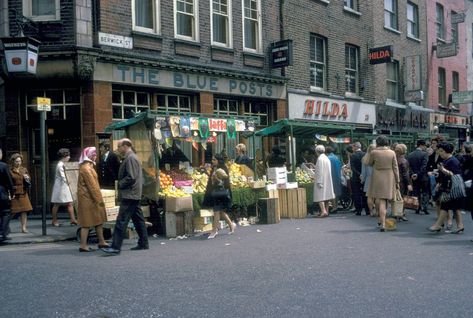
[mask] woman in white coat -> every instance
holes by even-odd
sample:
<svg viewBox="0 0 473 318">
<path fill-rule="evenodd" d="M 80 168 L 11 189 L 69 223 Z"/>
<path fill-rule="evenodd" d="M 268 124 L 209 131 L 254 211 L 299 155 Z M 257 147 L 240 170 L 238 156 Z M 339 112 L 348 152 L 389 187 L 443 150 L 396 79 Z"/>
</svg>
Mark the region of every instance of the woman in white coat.
<svg viewBox="0 0 473 318">
<path fill-rule="evenodd" d="M 328 217 L 328 201 L 335 199 L 335 194 L 333 189 L 331 171 L 331 164 L 329 158 L 325 154 L 325 147 L 322 145 L 318 145 L 315 149 L 317 156 L 317 160 L 314 171 L 315 173 L 314 191 L 313 200 L 319 204 L 320 210 L 320 217 Z"/>
<path fill-rule="evenodd" d="M 57 213 L 60 206 L 65 205 L 67 209 L 70 216 L 70 225 L 77 225 L 77 221 L 75 217 L 72 203 L 73 201 L 72 194 L 67 181 L 65 174 L 64 163 L 69 161 L 70 157 L 69 149 L 65 148 L 62 148 L 58 151 L 59 161 L 56 167 L 54 184 L 51 199 L 51 203 L 53 203 L 52 212 L 52 225 L 56 227 L 60 225 L 57 219 Z"/>
</svg>

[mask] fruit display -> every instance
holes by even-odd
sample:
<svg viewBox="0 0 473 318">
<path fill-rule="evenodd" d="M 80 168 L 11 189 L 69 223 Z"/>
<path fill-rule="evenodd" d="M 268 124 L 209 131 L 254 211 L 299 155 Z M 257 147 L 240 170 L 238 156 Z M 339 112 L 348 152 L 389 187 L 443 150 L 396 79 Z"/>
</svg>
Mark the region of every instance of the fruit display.
<svg viewBox="0 0 473 318">
<path fill-rule="evenodd" d="M 166 189 L 173 185 L 173 180 L 171 176 L 167 174 L 162 171 L 160 171 L 159 179 L 160 183 L 160 189 Z"/>
<path fill-rule="evenodd" d="M 174 182 L 175 181 L 188 181 L 192 180 L 192 177 L 184 171 L 180 170 L 171 170 L 167 172 L 170 175 Z"/>
<path fill-rule="evenodd" d="M 245 188 L 249 187 L 247 177 L 243 175 L 242 176 L 241 166 L 237 164 L 234 163 L 229 166 L 230 178 L 230 182 L 232 187 L 239 188 Z"/>
<path fill-rule="evenodd" d="M 313 182 L 313 181 L 310 175 L 307 171 L 305 171 L 298 167 L 296 170 L 296 181 L 299 183 L 309 183 Z"/>
<path fill-rule="evenodd" d="M 205 192 L 208 181 L 208 176 L 206 173 L 202 173 L 197 170 L 194 170 L 191 176 L 193 181 L 192 185 L 194 193 L 203 193 Z"/>
<path fill-rule="evenodd" d="M 167 197 L 185 197 L 190 196 L 189 194 L 185 192 L 181 189 L 180 189 L 173 186 L 166 188 L 162 189 L 159 193 L 160 196 Z"/>
</svg>

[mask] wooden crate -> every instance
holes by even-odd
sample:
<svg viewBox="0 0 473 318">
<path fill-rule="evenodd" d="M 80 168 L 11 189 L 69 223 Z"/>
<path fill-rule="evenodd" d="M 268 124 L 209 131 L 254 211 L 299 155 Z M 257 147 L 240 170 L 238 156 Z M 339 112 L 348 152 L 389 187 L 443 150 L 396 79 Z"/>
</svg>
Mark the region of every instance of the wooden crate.
<svg viewBox="0 0 473 318">
<path fill-rule="evenodd" d="M 271 224 L 280 223 L 280 219 L 279 198 L 260 198 L 258 201 L 259 223 L 264 224 Z"/>
<path fill-rule="evenodd" d="M 279 196 L 278 194 L 278 190 L 276 189 L 272 189 L 274 190 L 267 190 L 268 194 L 268 198 L 278 198 Z"/>
<path fill-rule="evenodd" d="M 206 217 L 193 217 L 193 223 L 194 231 L 204 232 L 213 230 L 212 229 L 212 225 L 213 217 L 208 216 Z"/>
<path fill-rule="evenodd" d="M 166 233 L 166 237 L 171 238 L 178 236 L 185 235 L 193 235 L 193 226 L 192 221 L 193 215 L 193 211 L 187 211 L 183 212 L 165 212 Z"/>
<path fill-rule="evenodd" d="M 307 216 L 307 212 L 306 193 L 304 188 L 299 188 L 297 189 L 279 189 L 278 192 L 279 198 L 280 212 L 281 218 L 304 218 Z"/>
<path fill-rule="evenodd" d="M 115 206 L 111 207 L 106 207 L 106 212 L 107 220 L 108 222 L 116 220 L 119 212 L 119 206 Z"/>
</svg>

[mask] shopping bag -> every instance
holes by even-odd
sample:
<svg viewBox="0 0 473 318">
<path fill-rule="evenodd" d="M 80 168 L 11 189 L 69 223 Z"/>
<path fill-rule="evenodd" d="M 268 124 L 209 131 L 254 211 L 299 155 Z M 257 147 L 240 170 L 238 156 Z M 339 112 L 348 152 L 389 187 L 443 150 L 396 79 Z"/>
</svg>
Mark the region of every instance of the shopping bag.
<svg viewBox="0 0 473 318">
<path fill-rule="evenodd" d="M 415 210 L 419 209 L 419 202 L 418 197 L 414 196 L 407 195 L 406 197 L 405 195 L 403 199 L 404 203 L 404 208 L 407 209 Z"/>
<path fill-rule="evenodd" d="M 392 201 L 391 202 L 391 206 L 392 216 L 397 217 L 402 217 L 404 214 L 404 202 L 402 198 L 402 196 L 399 190 L 398 190 L 395 195 Z"/>
</svg>

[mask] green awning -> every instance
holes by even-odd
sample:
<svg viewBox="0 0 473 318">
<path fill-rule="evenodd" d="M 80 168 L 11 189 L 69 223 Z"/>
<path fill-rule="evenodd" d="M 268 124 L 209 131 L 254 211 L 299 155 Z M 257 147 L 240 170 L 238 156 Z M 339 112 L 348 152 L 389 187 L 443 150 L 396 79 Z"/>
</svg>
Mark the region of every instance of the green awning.
<svg viewBox="0 0 473 318">
<path fill-rule="evenodd" d="M 277 121 L 272 125 L 256 132 L 256 136 L 266 136 L 281 137 L 291 135 L 291 126 L 292 128 L 292 136 L 298 138 L 314 138 L 316 134 L 334 136 L 349 135 L 355 128 L 355 124 L 349 123 L 341 123 L 303 120 L 289 119 L 283 119 Z"/>
<path fill-rule="evenodd" d="M 129 119 L 123 121 L 115 122 L 112 123 L 105 128 L 105 132 L 110 132 L 114 130 L 116 130 L 123 129 L 129 126 L 136 124 L 141 121 L 147 118 L 147 112 L 141 112 Z"/>
</svg>

